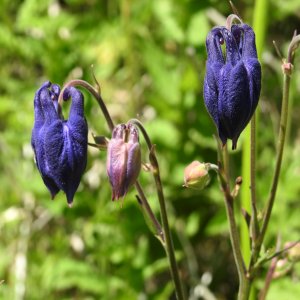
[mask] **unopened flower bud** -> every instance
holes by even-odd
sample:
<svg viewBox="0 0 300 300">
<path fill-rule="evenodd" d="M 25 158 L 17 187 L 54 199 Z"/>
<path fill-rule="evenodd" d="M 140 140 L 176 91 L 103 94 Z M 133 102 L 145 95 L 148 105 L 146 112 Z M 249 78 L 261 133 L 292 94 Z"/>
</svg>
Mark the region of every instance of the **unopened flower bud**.
<svg viewBox="0 0 300 300">
<path fill-rule="evenodd" d="M 109 141 L 107 155 L 107 172 L 112 188 L 112 200 L 117 200 L 120 198 L 125 196 L 130 186 L 134 184 L 139 174 L 141 167 L 141 154 L 139 140 L 138 129 L 132 124 L 120 124 L 114 128 L 112 135 L 112 139 Z"/>
<path fill-rule="evenodd" d="M 202 163 L 198 161 L 194 161 L 186 167 L 184 171 L 184 187 L 200 190 L 204 189 L 208 184 L 210 181 L 209 168 L 208 164 Z"/>
</svg>

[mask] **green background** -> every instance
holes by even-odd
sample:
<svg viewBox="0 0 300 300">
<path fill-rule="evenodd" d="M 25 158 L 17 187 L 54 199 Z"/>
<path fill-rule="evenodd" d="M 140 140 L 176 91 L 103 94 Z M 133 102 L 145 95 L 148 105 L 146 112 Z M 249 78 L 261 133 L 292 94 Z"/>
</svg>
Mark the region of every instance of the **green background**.
<svg viewBox="0 0 300 300">
<path fill-rule="evenodd" d="M 0 236 L 0 281 L 5 280 L 0 286 L 0 299 L 174 299 L 173 289 L 163 249 L 146 225 L 132 189 L 122 203 L 111 202 L 111 192 L 106 173 L 106 153 L 89 147 L 87 168 L 70 210 L 61 191 L 53 202 L 35 166 L 30 142 L 33 119 L 33 97 L 40 84 L 47 80 L 62 85 L 70 79 L 81 78 L 93 83 L 91 64 L 102 89 L 102 94 L 115 123 L 127 122 L 131 118 L 140 118 L 156 146 L 181 275 L 192 299 L 207 299 L 211 293 L 217 299 L 234 299 L 237 291 L 237 275 L 230 246 L 222 194 L 214 173 L 208 187 L 202 192 L 183 189 L 183 169 L 194 160 L 216 163 L 215 128 L 204 107 L 202 93 L 206 59 L 205 44 L 206 35 L 214 25 L 224 25 L 226 16 L 232 12 L 227 1 L 205 0 L 64 0 L 59 1 L 17 0 L 0 0 Z M 284 54 L 295 29 L 300 29 L 300 0 L 279 1 L 271 0 L 261 24 L 266 30 L 261 61 L 263 75 L 259 114 L 257 170 L 258 206 L 261 210 L 267 198 L 273 169 L 279 121 L 282 85 L 281 63 L 272 44 L 273 39 Z M 266 247 L 274 247 L 277 234 L 281 234 L 282 246 L 287 242 L 298 240 L 300 235 L 300 158 L 299 103 L 300 87 L 300 60 L 296 58 L 291 88 L 291 102 L 287 144 L 279 188 L 272 218 L 266 239 Z M 285 277 L 273 281 L 268 300 L 300 299 L 300 265 L 294 264 Z M 100 110 L 92 97 L 85 92 L 85 110 L 91 134 L 111 136 Z M 151 174 L 142 171 L 140 179 L 153 210 L 159 217 L 158 202 Z M 249 25 L 253 23 L 255 0 L 234 1 L 240 14 Z M 231 152 L 231 174 L 233 179 L 241 174 L 242 134 L 236 151 Z M 263 269 L 255 285 L 261 289 L 267 268 Z M 241 221 L 240 198 L 236 198 L 237 219 Z M 147 150 L 142 140 L 143 161 L 147 162 Z M 292 266 L 283 257 L 283 268 Z M 196 297 L 202 290 L 204 297 Z M 67 104 L 64 109 L 67 116 Z"/>
</svg>

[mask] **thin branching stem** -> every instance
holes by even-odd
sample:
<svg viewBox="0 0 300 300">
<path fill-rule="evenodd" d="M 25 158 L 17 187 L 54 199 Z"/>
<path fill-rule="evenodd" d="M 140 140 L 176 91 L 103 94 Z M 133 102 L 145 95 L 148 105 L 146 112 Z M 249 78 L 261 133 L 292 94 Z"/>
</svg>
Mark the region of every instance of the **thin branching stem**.
<svg viewBox="0 0 300 300">
<path fill-rule="evenodd" d="M 276 195 L 278 184 L 281 168 L 283 154 L 287 123 L 288 115 L 288 103 L 289 97 L 290 77 L 288 74 L 284 74 L 283 85 L 283 93 L 281 113 L 279 133 L 277 149 L 275 168 L 269 196 L 263 221 L 260 237 L 260 245 L 262 244 L 269 222 Z"/>
<path fill-rule="evenodd" d="M 233 251 L 234 258 L 238 273 L 239 279 L 239 285 L 238 300 L 247 300 L 249 296 L 250 290 L 250 280 L 247 276 L 247 272 L 243 257 L 242 258 L 241 248 L 238 229 L 236 223 L 234 213 L 234 199 L 230 191 L 230 188 L 228 180 L 229 179 L 228 175 L 229 171 L 224 168 L 229 168 L 228 156 L 225 145 L 222 150 L 223 150 L 223 154 L 219 152 L 219 158 L 222 159 L 223 157 L 223 166 L 221 162 L 220 162 L 218 175 L 220 180 L 222 189 L 224 194 L 225 206 L 226 210 L 227 218 L 229 222 L 229 229 L 230 239 Z"/>
<path fill-rule="evenodd" d="M 131 123 L 135 125 L 139 128 L 143 135 L 149 150 L 149 157 L 156 186 L 157 194 L 159 201 L 161 217 L 165 236 L 165 240 L 166 244 L 165 249 L 169 260 L 171 273 L 174 283 L 178 300 L 182 300 L 186 299 L 185 295 L 179 274 L 179 271 L 175 255 L 175 252 L 171 232 L 170 230 L 165 201 L 160 175 L 159 165 L 156 156 L 155 152 L 155 148 L 151 141 L 151 140 L 144 127 L 140 121 L 136 119 L 132 119 L 127 123 Z"/>
<path fill-rule="evenodd" d="M 157 236 L 163 245 L 164 247 L 165 245 L 165 238 L 164 233 L 162 229 L 161 225 L 154 214 L 149 204 L 142 188 L 139 182 L 137 181 L 136 180 L 135 187 L 138 192 L 141 203 L 151 221 L 154 226 L 156 233 Z"/>
<path fill-rule="evenodd" d="M 259 233 L 259 228 L 257 215 L 256 184 L 256 115 L 254 114 L 251 120 L 250 129 L 250 183 L 251 205 L 251 217 L 250 228 L 252 239 L 252 252 L 255 247 L 256 247 L 256 243 Z"/>
<path fill-rule="evenodd" d="M 274 273 L 276 269 L 277 264 L 279 257 L 277 256 L 273 258 L 271 264 L 267 273 L 264 286 L 259 295 L 259 300 L 265 300 L 270 287 L 271 282 L 273 278 Z M 277 240 L 276 247 L 276 251 L 279 251 L 281 243 L 281 240 L 280 235 L 278 235 Z"/>
<path fill-rule="evenodd" d="M 300 240 L 297 241 L 292 243 L 288 246 L 278 251 L 277 251 L 271 255 L 260 259 L 261 260 L 258 260 L 256 264 L 253 268 L 254 272 L 258 271 L 262 264 L 263 264 L 273 259 L 274 258 L 279 256 L 285 253 L 289 250 L 298 245 L 299 243 L 300 245 Z"/>
<path fill-rule="evenodd" d="M 283 153 L 286 133 L 286 129 L 288 117 L 288 105 L 289 97 L 290 81 L 290 77 L 288 74 L 284 74 L 283 85 L 283 93 L 280 124 L 279 133 L 276 160 L 274 173 L 269 196 L 267 203 L 265 214 L 263 219 L 263 223 L 260 236 L 260 245 L 262 244 L 269 222 L 276 195 L 278 184 L 281 168 Z"/>
</svg>

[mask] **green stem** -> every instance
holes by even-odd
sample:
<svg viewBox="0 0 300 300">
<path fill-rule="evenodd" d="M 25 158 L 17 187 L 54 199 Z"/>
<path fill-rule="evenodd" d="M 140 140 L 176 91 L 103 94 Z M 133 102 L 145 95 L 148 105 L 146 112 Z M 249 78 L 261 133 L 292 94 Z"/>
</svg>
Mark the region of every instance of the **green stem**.
<svg viewBox="0 0 300 300">
<path fill-rule="evenodd" d="M 250 228 L 252 236 L 252 255 L 254 250 L 257 246 L 257 241 L 259 234 L 259 229 L 257 216 L 256 197 L 256 184 L 255 180 L 256 162 L 256 118 L 258 118 L 259 112 L 258 109 L 251 120 L 250 139 L 250 176 L 251 198 L 251 228 Z M 255 2 L 253 22 L 253 27 L 256 34 L 256 42 L 258 57 L 260 60 L 262 53 L 265 41 L 265 37 L 267 28 L 267 9 L 269 5 L 269 0 L 256 0 Z M 251 254 L 250 264 L 252 264 L 252 256 Z"/>
<path fill-rule="evenodd" d="M 251 248 L 253 253 L 254 246 L 256 248 L 256 241 L 259 234 L 259 230 L 257 217 L 256 198 L 256 184 L 255 180 L 256 162 L 256 129 L 258 121 L 257 120 L 259 116 L 259 111 L 257 108 L 256 112 L 252 118 L 250 126 L 247 127 L 245 131 L 245 141 L 243 147 L 243 165 L 242 172 L 243 182 L 241 194 L 241 200 L 242 206 L 247 210 L 251 210 L 251 221 L 250 228 L 252 239 L 252 244 Z M 256 43 L 258 58 L 261 58 L 263 47 L 265 42 L 265 38 L 267 26 L 267 9 L 269 0 L 256 0 L 255 2 L 253 22 L 253 28 L 256 35 Z M 241 228 L 241 234 L 243 254 L 246 262 L 252 264 L 251 259 L 250 246 L 248 234 L 248 229 L 246 224 L 242 221 Z"/>
<path fill-rule="evenodd" d="M 242 195 L 241 202 L 243 207 L 247 209 L 251 209 L 250 231 L 250 235 L 252 243 L 250 248 L 249 238 L 247 225 L 243 221 L 241 225 L 242 249 L 245 260 L 251 271 L 251 267 L 258 257 L 253 258 L 253 253 L 255 253 L 257 248 L 257 242 L 260 232 L 258 221 L 257 212 L 256 185 L 256 134 L 257 124 L 259 120 L 259 110 L 257 109 L 251 120 L 250 127 L 248 126 L 245 131 L 245 142 L 243 146 L 243 159 L 242 178 L 243 176 Z M 253 19 L 253 28 L 256 35 L 256 44 L 258 57 L 260 60 L 262 53 L 266 34 L 268 17 L 267 15 L 267 11 L 269 0 L 256 0 L 255 3 Z M 255 290 L 251 287 L 252 281 L 249 282 L 251 294 L 249 296 L 250 299 L 256 299 Z M 250 185 L 250 191 L 248 188 Z"/>
<path fill-rule="evenodd" d="M 259 233 L 258 221 L 257 219 L 256 196 L 256 185 L 255 181 L 256 161 L 256 115 L 258 115 L 258 110 L 252 118 L 251 122 L 250 141 L 250 176 L 251 198 L 252 222 L 251 220 L 252 228 L 252 237 L 253 239 L 252 250 L 254 246 Z M 264 47 L 267 24 L 267 9 L 269 4 L 269 0 L 256 0 L 255 2 L 253 23 L 253 27 L 256 34 L 256 42 L 258 57 L 260 59 L 262 55 L 263 45 Z"/>
<path fill-rule="evenodd" d="M 262 243 L 268 226 L 271 214 L 275 199 L 281 168 L 283 154 L 285 139 L 287 122 L 288 118 L 288 106 L 289 94 L 290 80 L 290 76 L 284 73 L 283 86 L 283 96 L 282 101 L 281 116 L 279 132 L 276 161 L 274 173 L 269 196 L 267 203 L 267 206 L 263 220 L 263 223 L 260 236 L 260 244 Z"/>
<path fill-rule="evenodd" d="M 251 121 L 250 142 L 250 184 L 251 198 L 252 214 L 255 215 L 255 218 L 257 222 L 256 196 L 256 176 L 255 176 L 256 158 L 256 119 L 254 114 Z"/>
<path fill-rule="evenodd" d="M 147 146 L 149 150 L 149 157 L 155 182 L 156 186 L 157 194 L 159 201 L 162 224 L 164 230 L 165 238 L 165 248 L 169 261 L 172 278 L 174 283 L 177 297 L 178 300 L 182 300 L 186 299 L 183 289 L 180 277 L 177 263 L 170 229 L 168 219 L 163 190 L 162 183 L 161 184 L 159 165 L 155 153 L 155 148 L 150 139 L 144 127 L 140 121 L 136 119 L 131 119 L 128 123 L 134 124 L 139 128 L 143 135 L 145 139 Z"/>
<path fill-rule="evenodd" d="M 255 247 L 257 238 L 258 238 L 259 232 L 259 228 L 257 215 L 256 198 L 256 118 L 255 114 L 254 114 L 251 121 L 250 136 L 250 183 L 251 205 L 251 217 L 250 228 L 252 240 L 252 249 Z"/>
<path fill-rule="evenodd" d="M 239 287 L 239 298 L 237 299 L 241 299 L 240 296 L 243 290 L 244 290 L 243 286 L 245 285 L 246 277 L 245 278 L 246 270 L 245 265 L 241 254 L 240 247 L 239 237 L 237 228 L 234 215 L 234 211 L 233 200 L 228 190 L 226 190 L 225 192 L 224 190 L 225 198 L 225 204 L 227 217 L 229 221 L 229 228 L 230 238 L 233 250 L 234 257 L 238 272 L 240 286 Z"/>
<path fill-rule="evenodd" d="M 239 289 L 238 300 L 248 300 L 250 295 L 251 287 L 251 283 L 252 283 L 249 278 L 244 278 L 246 279 L 242 282 L 241 283 Z"/>
<path fill-rule="evenodd" d="M 244 131 L 244 136 L 242 158 L 242 175 L 243 183 L 241 186 L 241 208 L 245 209 L 250 215 L 251 208 L 251 191 L 249 187 L 251 186 L 251 129 L 249 124 Z M 240 222 L 240 227 L 241 247 L 243 255 L 246 265 L 248 265 L 250 261 L 250 247 L 249 230 L 248 225 L 245 221 L 243 217 Z"/>
<path fill-rule="evenodd" d="M 261 59 L 262 53 L 264 46 L 265 42 L 265 38 L 267 30 L 268 20 L 268 9 L 270 0 L 255 0 L 255 4 L 253 18 L 253 27 L 254 31 L 256 34 L 256 44 L 258 56 L 259 59 Z"/>
<path fill-rule="evenodd" d="M 251 211 L 251 234 L 257 235 L 258 227 L 256 207 L 255 200 L 256 202 L 255 190 L 256 186 L 255 181 L 255 148 L 254 144 L 256 132 L 255 126 L 257 122 L 252 120 L 250 125 L 244 131 L 243 155 L 242 160 L 242 172 L 243 184 L 241 188 L 241 206 L 248 211 Z M 268 20 L 267 11 L 269 0 L 256 0 L 255 2 L 253 18 L 253 28 L 256 35 L 256 43 L 258 58 L 261 58 L 263 47 L 265 42 L 265 38 L 267 26 L 267 18 Z M 250 255 L 251 257 L 250 249 L 249 236 L 247 224 L 242 220 L 241 227 L 241 238 L 243 255 L 247 264 L 250 262 Z M 259 112 L 257 108 L 255 115 L 258 120 Z"/>
<path fill-rule="evenodd" d="M 250 281 L 247 277 L 247 272 L 240 248 L 240 244 L 239 235 L 237 227 L 235 220 L 234 211 L 234 199 L 231 194 L 230 191 L 227 174 L 228 174 L 228 170 L 224 169 L 220 164 L 219 169 L 219 173 L 218 173 L 224 195 L 225 205 L 226 210 L 227 218 L 229 222 L 229 231 L 231 243 L 233 251 L 234 258 L 238 273 L 239 281 L 239 285 L 238 300 L 244 300 L 248 299 L 250 290 Z M 223 150 L 223 157 L 227 157 L 225 148 Z M 225 165 L 224 161 L 224 166 L 228 167 L 228 161 Z"/>
<path fill-rule="evenodd" d="M 156 235 L 162 243 L 164 247 L 165 245 L 165 238 L 164 233 L 160 224 L 156 218 L 149 204 L 142 188 L 139 182 L 137 181 L 136 180 L 135 187 L 138 192 L 141 203 L 147 214 L 152 224 L 155 229 L 156 233 Z"/>
<path fill-rule="evenodd" d="M 178 300 L 182 300 L 185 299 L 181 282 L 178 269 L 177 263 L 175 255 L 174 247 L 170 230 L 168 220 L 167 213 L 161 181 L 159 173 L 159 170 L 155 154 L 152 155 L 151 164 L 155 167 L 154 176 L 160 207 L 162 223 L 164 229 L 166 244 L 166 251 L 169 259 L 171 270 L 172 275 L 176 290 Z"/>
<path fill-rule="evenodd" d="M 230 178 L 229 157 L 227 145 L 226 143 L 225 147 L 224 145 L 222 149 L 223 159 L 223 163 L 224 167 L 223 168 L 225 173 L 226 179 L 226 181 L 228 185 L 228 189 L 230 190 Z"/>
<path fill-rule="evenodd" d="M 247 225 L 243 220 L 241 224 L 241 230 L 242 252 L 247 265 L 250 265 L 249 270 L 253 262 L 253 253 L 257 247 L 257 240 L 259 236 L 259 228 L 257 214 L 256 183 L 256 129 L 258 121 L 259 112 L 257 109 L 256 112 L 253 116 L 250 125 L 246 128 L 244 136 L 245 136 L 245 141 L 243 145 L 242 172 L 243 184 L 241 194 L 241 204 L 244 209 L 251 210 L 250 233 L 252 240 L 252 244 L 250 249 L 249 234 Z M 256 42 L 258 58 L 261 58 L 267 27 L 267 9 L 269 0 L 256 0 L 254 10 L 253 27 L 256 34 Z M 249 287 L 245 285 L 245 289 L 251 289 L 251 285 L 252 281 L 249 281 Z M 254 291 L 252 288 L 251 299 L 255 299 Z"/>
</svg>

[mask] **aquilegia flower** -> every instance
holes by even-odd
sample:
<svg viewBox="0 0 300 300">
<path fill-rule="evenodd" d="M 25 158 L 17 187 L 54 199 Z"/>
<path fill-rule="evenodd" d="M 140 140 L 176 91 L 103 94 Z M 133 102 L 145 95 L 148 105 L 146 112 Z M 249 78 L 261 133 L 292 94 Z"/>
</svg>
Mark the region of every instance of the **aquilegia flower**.
<svg viewBox="0 0 300 300">
<path fill-rule="evenodd" d="M 125 196 L 130 186 L 134 184 L 139 174 L 141 167 L 141 155 L 138 130 L 133 124 L 120 124 L 115 127 L 112 133 L 112 138 L 109 142 L 107 152 L 107 172 L 112 188 L 112 200 L 117 200 Z"/>
<path fill-rule="evenodd" d="M 229 138 L 232 140 L 232 148 L 235 149 L 239 136 L 250 120 L 256 108 L 259 99 L 261 84 L 261 68 L 257 56 L 255 40 L 255 35 L 251 27 L 246 24 L 240 24 L 238 25 L 232 25 L 231 30 L 221 26 L 213 28 L 208 34 L 206 41 L 206 45 L 208 57 L 206 65 L 206 74 L 204 82 L 204 98 L 207 109 L 217 127 L 218 133 L 224 146 Z M 223 53 L 221 45 L 225 43 L 226 48 Z"/>
<path fill-rule="evenodd" d="M 45 82 L 35 94 L 34 103 L 34 124 L 31 141 L 35 156 L 37 166 L 44 182 L 51 194 L 53 199 L 60 189 L 66 193 L 67 200 L 70 205 L 73 201 L 74 195 L 77 189 L 86 166 L 87 158 L 87 137 L 88 129 L 84 114 L 84 98 L 80 91 L 72 87 L 65 89 L 62 99 L 66 100 L 71 97 L 72 101 L 68 120 L 63 120 L 58 113 L 58 98 L 60 91 L 60 87 L 49 82 Z"/>
</svg>

